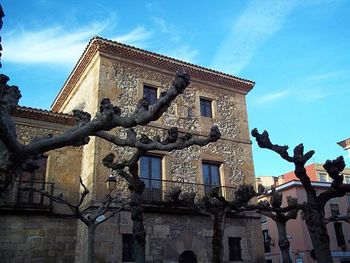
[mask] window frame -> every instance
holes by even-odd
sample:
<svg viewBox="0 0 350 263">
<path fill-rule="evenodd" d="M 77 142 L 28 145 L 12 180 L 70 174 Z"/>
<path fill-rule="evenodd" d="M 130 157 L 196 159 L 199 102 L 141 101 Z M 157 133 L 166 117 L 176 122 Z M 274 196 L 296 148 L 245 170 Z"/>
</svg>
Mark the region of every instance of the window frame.
<svg viewBox="0 0 350 263">
<path fill-rule="evenodd" d="M 146 201 L 160 201 L 162 200 L 163 178 L 164 171 L 163 170 L 163 158 L 164 156 L 153 154 L 147 154 L 142 156 L 141 157 L 139 163 L 139 172 L 140 178 L 145 184 L 145 188 L 142 195 L 143 195 L 143 199 Z M 154 173 L 152 168 L 154 168 L 153 165 L 154 165 L 153 160 L 155 160 L 159 161 L 158 172 L 159 170 L 159 178 L 153 177 Z M 147 167 L 146 176 L 142 176 L 142 166 L 144 158 L 146 158 L 147 163 Z"/>
<path fill-rule="evenodd" d="M 325 172 L 318 172 L 318 178 L 319 182 L 329 182 L 329 177 L 327 173 Z M 325 176 L 325 180 L 321 180 L 321 176 Z"/>
<path fill-rule="evenodd" d="M 206 97 L 201 97 L 199 98 L 200 112 L 200 116 L 203 117 L 209 118 L 213 118 L 214 114 L 213 113 L 213 99 L 205 98 Z"/>
<path fill-rule="evenodd" d="M 218 162 L 210 161 L 206 160 L 202 160 L 201 165 L 202 174 L 202 178 L 204 189 L 204 193 L 209 193 L 212 188 L 216 186 L 220 188 L 220 194 L 224 194 L 222 192 L 222 186 L 223 186 L 221 178 L 221 167 L 222 163 Z M 217 176 L 218 184 L 214 184 L 212 183 L 213 181 L 212 167 L 215 167 L 217 172 Z M 208 171 L 209 183 L 206 183 L 205 178 L 205 174 L 204 167 L 207 166 L 208 164 Z"/>
<path fill-rule="evenodd" d="M 152 85 L 145 83 L 143 83 L 142 90 L 142 97 L 146 97 L 150 105 L 156 104 L 155 103 L 158 99 L 158 87 L 156 87 Z M 147 89 L 154 92 L 155 97 L 151 97 L 151 99 L 149 96 L 145 96 L 148 94 L 153 94 L 150 92 L 146 94 L 145 94 L 145 90 L 147 90 Z"/>
</svg>

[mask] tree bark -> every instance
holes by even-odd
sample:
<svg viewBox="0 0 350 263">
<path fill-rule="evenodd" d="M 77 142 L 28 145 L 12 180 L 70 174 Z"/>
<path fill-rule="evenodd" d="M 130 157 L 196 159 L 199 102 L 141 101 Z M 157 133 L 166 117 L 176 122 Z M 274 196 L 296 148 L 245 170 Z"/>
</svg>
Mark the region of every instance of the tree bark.
<svg viewBox="0 0 350 263">
<path fill-rule="evenodd" d="M 133 222 L 133 228 L 132 226 L 134 245 L 134 252 L 135 262 L 138 263 L 144 263 L 145 261 L 145 252 L 146 236 L 146 232 L 144 227 L 143 218 L 143 210 L 141 205 L 142 203 L 142 197 L 141 197 L 144 187 L 139 188 L 141 187 L 135 187 L 137 188 L 132 190 L 131 197 L 131 204 L 130 202 L 131 210 L 131 218 Z M 143 182 L 141 181 L 142 185 L 144 186 Z"/>
<path fill-rule="evenodd" d="M 223 262 L 223 242 L 224 228 L 224 224 L 226 212 L 224 211 L 220 211 L 212 216 L 213 222 L 213 226 L 212 247 L 212 262 L 215 263 L 219 263 Z"/>
<path fill-rule="evenodd" d="M 278 229 L 279 239 L 278 244 L 281 251 L 282 257 L 282 262 L 285 263 L 292 263 L 292 260 L 289 253 L 290 245 L 290 243 L 287 236 L 286 227 L 286 222 L 280 222 L 276 221 L 277 229 Z"/>
<path fill-rule="evenodd" d="M 313 246 L 313 248 L 317 257 L 317 263 L 331 263 L 333 262 L 330 249 L 330 241 L 329 237 L 325 223 L 324 211 L 324 207 L 320 207 L 322 206 L 318 204 L 311 205 L 312 204 L 308 203 L 304 210 L 305 220 L 309 233 Z"/>
<path fill-rule="evenodd" d="M 96 225 L 93 223 L 92 223 L 88 225 L 88 239 L 87 256 L 87 262 L 90 263 L 94 263 L 95 261 L 95 254 L 94 249 L 95 239 L 95 235 Z"/>
</svg>

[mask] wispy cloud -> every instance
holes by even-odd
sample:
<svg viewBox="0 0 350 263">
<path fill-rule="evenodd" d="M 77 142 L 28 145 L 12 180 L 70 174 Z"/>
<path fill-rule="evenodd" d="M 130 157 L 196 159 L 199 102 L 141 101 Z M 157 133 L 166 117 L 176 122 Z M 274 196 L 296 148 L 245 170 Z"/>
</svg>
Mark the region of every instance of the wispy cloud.
<svg viewBox="0 0 350 263">
<path fill-rule="evenodd" d="M 349 74 L 349 71 L 343 70 L 339 70 L 341 71 L 334 71 L 317 74 L 309 76 L 307 80 L 312 81 L 321 81 L 330 80 L 337 77 L 342 76 L 346 74 Z"/>
<path fill-rule="evenodd" d="M 194 62 L 198 52 L 196 49 L 193 49 L 188 46 L 181 46 L 179 47 L 167 50 L 162 50 L 159 52 L 170 57 L 180 60 L 192 63 Z"/>
<path fill-rule="evenodd" d="M 286 18 L 293 9 L 295 5 L 295 1 L 287 1 L 281 0 L 277 1 L 273 0 L 264 0 L 266 1 L 255 0 L 250 3 L 240 17 L 233 23 L 232 28 L 227 37 L 222 43 L 215 55 L 211 67 L 232 74 L 238 74 L 250 61 L 260 46 L 281 29 Z"/>
<path fill-rule="evenodd" d="M 49 27 L 35 31 L 15 30 L 10 32 L 3 36 L 3 45 L 4 49 L 3 56 L 4 61 L 22 64 L 41 63 L 50 63 L 70 66 L 75 63 L 82 53 L 90 38 L 97 34 L 101 34 L 114 23 L 110 20 L 92 23 L 87 26 L 72 29 L 68 29 L 61 26 L 57 26 Z M 151 36 L 151 32 L 142 27 L 138 27 L 127 33 L 122 35 L 118 35 L 109 38 L 128 44 L 141 46 L 143 41 L 147 39 Z"/>
<path fill-rule="evenodd" d="M 147 31 L 144 27 L 140 26 L 139 26 L 130 32 L 126 34 L 110 38 L 113 40 L 123 43 L 140 47 L 143 47 L 147 44 L 144 42 L 152 36 L 152 32 L 151 31 Z"/>
<path fill-rule="evenodd" d="M 153 46 L 154 51 L 167 56 L 171 57 L 188 62 L 194 63 L 198 54 L 198 50 L 194 48 L 187 44 L 183 44 L 183 32 L 174 25 L 167 22 L 164 18 L 160 17 L 153 16 L 151 19 L 154 25 L 154 31 L 158 32 L 154 39 L 157 39 L 157 43 Z M 161 49 L 159 43 L 162 42 Z"/>
<path fill-rule="evenodd" d="M 253 102 L 255 104 L 264 104 L 273 102 L 281 99 L 289 95 L 289 92 L 287 91 L 276 91 L 278 92 L 273 92 L 269 94 L 264 95 L 256 98 L 255 99 Z"/>
<path fill-rule="evenodd" d="M 319 88 L 313 88 L 309 89 L 301 90 L 298 92 L 298 98 L 300 101 L 307 102 L 312 102 L 320 100 L 330 96 L 332 93 L 323 90 Z"/>
</svg>

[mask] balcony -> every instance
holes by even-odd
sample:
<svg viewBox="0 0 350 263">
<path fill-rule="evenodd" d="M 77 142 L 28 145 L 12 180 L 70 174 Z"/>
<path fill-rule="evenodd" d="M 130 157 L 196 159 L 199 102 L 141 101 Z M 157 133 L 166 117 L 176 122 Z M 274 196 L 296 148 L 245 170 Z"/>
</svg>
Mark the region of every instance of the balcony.
<svg viewBox="0 0 350 263">
<path fill-rule="evenodd" d="M 39 193 L 33 190 L 43 191 L 47 191 L 48 193 L 53 194 L 54 190 L 54 183 L 51 183 L 39 181 L 16 181 L 12 190 L 8 195 L 6 203 L 2 204 L 0 208 L 11 209 L 22 209 L 33 210 L 31 209 L 47 210 L 51 211 L 52 207 L 52 201 L 46 197 L 44 197 Z"/>
<path fill-rule="evenodd" d="M 171 192 L 172 190 L 177 189 L 181 189 L 181 193 L 195 193 L 195 199 L 197 200 L 202 198 L 214 188 L 218 187 L 217 185 L 211 185 L 199 184 L 179 181 L 161 180 L 144 178 L 140 178 L 145 182 L 145 189 L 142 195 L 143 201 L 145 203 L 152 203 L 163 202 L 167 201 L 167 194 Z M 223 196 L 229 201 L 233 200 L 236 188 L 230 187 L 219 186 L 219 188 L 219 193 Z"/>
</svg>

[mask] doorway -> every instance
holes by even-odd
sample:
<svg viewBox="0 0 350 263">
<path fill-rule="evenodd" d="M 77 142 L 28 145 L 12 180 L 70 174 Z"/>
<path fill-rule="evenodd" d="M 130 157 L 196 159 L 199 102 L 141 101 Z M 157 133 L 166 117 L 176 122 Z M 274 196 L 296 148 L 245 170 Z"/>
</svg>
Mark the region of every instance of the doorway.
<svg viewBox="0 0 350 263">
<path fill-rule="evenodd" d="M 189 250 L 184 251 L 180 256 L 179 259 L 179 263 L 197 263 L 197 258 L 194 252 Z"/>
</svg>

